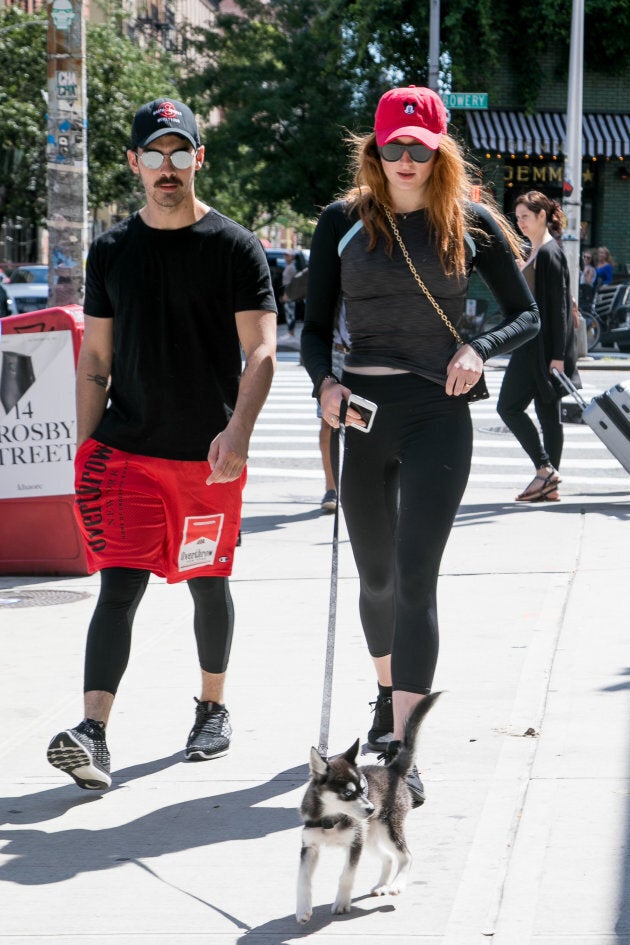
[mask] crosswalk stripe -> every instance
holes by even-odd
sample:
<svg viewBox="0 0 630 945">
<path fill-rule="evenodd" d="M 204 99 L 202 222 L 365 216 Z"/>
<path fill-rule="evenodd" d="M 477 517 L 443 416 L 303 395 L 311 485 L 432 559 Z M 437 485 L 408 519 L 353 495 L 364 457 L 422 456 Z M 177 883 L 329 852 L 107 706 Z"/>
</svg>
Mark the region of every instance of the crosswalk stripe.
<svg viewBox="0 0 630 945">
<path fill-rule="evenodd" d="M 260 423 L 255 427 L 254 436 L 256 436 L 258 430 L 271 430 L 294 431 L 310 431 L 314 429 L 319 430 L 319 420 L 316 419 L 316 425 L 314 428 L 314 424 L 302 424 L 280 423 Z"/>
<path fill-rule="evenodd" d="M 315 450 L 298 450 L 288 449 L 282 451 L 282 460 L 293 459 L 311 459 L 315 458 L 320 459 L 321 455 L 319 449 Z M 278 450 L 258 450 L 254 449 L 249 451 L 249 459 L 256 458 L 278 458 Z"/>
<path fill-rule="evenodd" d="M 252 443 L 257 444 L 266 444 L 273 443 L 282 444 L 287 442 L 286 436 L 266 435 L 255 435 L 252 438 Z M 299 436 L 291 435 L 291 443 L 314 443 L 317 437 L 311 436 Z"/>
<path fill-rule="evenodd" d="M 323 475 L 318 441 L 320 425 L 310 379 L 302 367 L 298 369 L 294 359 L 279 365 L 268 399 L 261 412 L 252 437 L 248 466 L 250 476 L 321 480 Z M 470 405 L 474 437 L 471 483 L 503 484 L 511 488 L 516 487 L 515 478 L 528 474 L 531 464 L 520 445 L 504 425 L 496 410 L 496 403 L 504 372 L 491 370 L 485 373 L 491 398 Z M 578 487 L 591 486 L 602 488 L 630 488 L 630 480 L 616 461 L 586 424 L 564 424 L 563 481 Z M 601 391 L 587 382 L 582 392 L 587 401 Z M 537 422 L 532 406 L 527 413 Z"/>
<path fill-rule="evenodd" d="M 323 480 L 323 471 L 320 469 L 300 469 L 298 468 L 290 469 L 275 467 L 252 467 L 248 466 L 248 478 L 259 476 L 262 477 L 273 477 L 291 479 L 312 479 Z"/>
<path fill-rule="evenodd" d="M 561 478 L 563 483 L 567 485 L 586 486 L 617 487 L 628 491 L 630 487 L 628 477 L 618 477 L 608 476 L 595 478 L 591 477 L 566 475 L 565 476 L 563 467 Z M 468 482 L 479 483 L 483 483 L 488 482 L 509 484 L 517 488 L 514 477 L 502 474 L 485 473 L 481 474 L 471 472 Z"/>
<path fill-rule="evenodd" d="M 523 451 L 520 445 L 512 436 L 504 438 L 506 439 L 488 440 L 484 440 L 475 438 L 475 450 L 478 451 L 486 449 L 517 450 Z M 593 442 L 583 442 L 573 441 L 571 437 L 567 439 L 565 435 L 564 450 L 570 450 L 574 449 L 585 450 L 601 450 L 602 454 L 608 454 L 605 446 L 598 440 L 593 437 Z M 592 431 L 588 431 L 593 436 Z"/>
<path fill-rule="evenodd" d="M 575 457 L 567 460 L 563 453 L 562 471 L 568 468 L 579 469 L 609 468 L 614 469 L 619 469 L 620 464 L 613 458 L 607 458 L 601 457 L 593 458 L 589 457 L 584 459 Z M 473 464 L 476 466 L 495 465 L 499 464 L 503 466 L 529 465 L 529 460 L 521 449 L 521 456 L 515 457 L 508 456 L 498 457 L 494 456 L 488 457 L 481 455 L 473 449 Z"/>
</svg>

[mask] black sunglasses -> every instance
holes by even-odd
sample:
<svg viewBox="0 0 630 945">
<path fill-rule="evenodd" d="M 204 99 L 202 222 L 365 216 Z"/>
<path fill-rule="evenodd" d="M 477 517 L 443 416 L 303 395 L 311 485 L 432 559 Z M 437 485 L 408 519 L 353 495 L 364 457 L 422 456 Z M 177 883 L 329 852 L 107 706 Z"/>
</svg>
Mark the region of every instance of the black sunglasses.
<svg viewBox="0 0 630 945">
<path fill-rule="evenodd" d="M 409 145 L 393 142 L 379 147 L 379 152 L 383 160 L 390 162 L 394 162 L 400 160 L 406 151 L 409 155 L 414 163 L 427 163 L 435 153 L 435 151 L 422 144 L 413 144 Z"/>
</svg>

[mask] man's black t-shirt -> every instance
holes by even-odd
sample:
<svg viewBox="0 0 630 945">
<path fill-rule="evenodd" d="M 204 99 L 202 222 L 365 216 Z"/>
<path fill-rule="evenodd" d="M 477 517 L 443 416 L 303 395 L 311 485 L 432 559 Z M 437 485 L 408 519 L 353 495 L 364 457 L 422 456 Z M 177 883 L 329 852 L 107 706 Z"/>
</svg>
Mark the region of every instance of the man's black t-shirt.
<svg viewBox="0 0 630 945">
<path fill-rule="evenodd" d="M 109 405 L 93 436 L 106 444 L 132 453 L 178 460 L 205 460 L 211 440 L 225 427 L 235 406 L 241 370 L 241 353 L 234 313 L 249 310 L 276 311 L 267 261 L 258 238 L 242 226 L 212 210 L 192 226 L 174 230 L 147 227 L 137 212 L 95 240 L 88 255 L 84 314 L 114 320 L 114 350 Z"/>
</svg>

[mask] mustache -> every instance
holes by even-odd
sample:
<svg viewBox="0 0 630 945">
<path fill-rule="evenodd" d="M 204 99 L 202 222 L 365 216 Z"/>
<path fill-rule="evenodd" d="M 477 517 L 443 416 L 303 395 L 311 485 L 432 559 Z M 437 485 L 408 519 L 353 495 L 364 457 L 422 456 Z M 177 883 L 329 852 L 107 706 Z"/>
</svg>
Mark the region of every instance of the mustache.
<svg viewBox="0 0 630 945">
<path fill-rule="evenodd" d="M 175 184 L 180 185 L 180 181 L 174 174 L 169 176 L 164 176 L 159 178 L 155 186 L 158 186 L 165 183 L 170 184 Z"/>
</svg>

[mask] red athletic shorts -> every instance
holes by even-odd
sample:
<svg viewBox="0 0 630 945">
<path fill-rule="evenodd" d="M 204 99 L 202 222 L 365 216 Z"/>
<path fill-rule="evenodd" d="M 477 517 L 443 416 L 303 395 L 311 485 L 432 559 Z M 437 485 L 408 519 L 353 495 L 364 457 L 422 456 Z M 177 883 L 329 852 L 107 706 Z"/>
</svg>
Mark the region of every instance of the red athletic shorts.
<svg viewBox="0 0 630 945">
<path fill-rule="evenodd" d="M 75 461 L 76 516 L 85 541 L 90 573 L 109 567 L 122 567 L 148 570 L 174 583 L 201 576 L 230 576 L 232 568 L 235 548 L 240 526 L 243 488 L 246 480 L 246 469 L 239 479 L 229 483 L 206 485 L 209 468 L 207 462 L 180 461 L 135 455 L 108 446 L 89 438 L 78 450 Z"/>
</svg>

